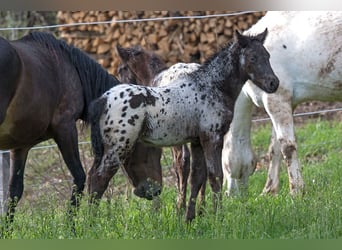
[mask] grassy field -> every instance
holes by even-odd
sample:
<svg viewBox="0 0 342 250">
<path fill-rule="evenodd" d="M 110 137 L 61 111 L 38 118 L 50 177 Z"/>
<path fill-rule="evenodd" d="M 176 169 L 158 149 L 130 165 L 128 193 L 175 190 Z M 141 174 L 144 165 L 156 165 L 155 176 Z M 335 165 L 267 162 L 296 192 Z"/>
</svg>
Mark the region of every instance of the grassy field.
<svg viewBox="0 0 342 250">
<path fill-rule="evenodd" d="M 75 220 L 75 234 L 71 229 L 71 224 L 65 213 L 67 206 L 55 192 L 39 194 L 39 199 L 31 200 L 27 197 L 22 200 L 18 208 L 11 232 L 4 232 L 3 238 L 10 239 L 67 239 L 71 238 L 90 239 L 329 239 L 342 237 L 342 121 L 327 121 L 313 120 L 297 127 L 296 131 L 303 176 L 306 184 L 306 194 L 302 197 L 291 197 L 288 193 L 288 184 L 286 170 L 282 167 L 281 178 L 281 191 L 276 197 L 260 196 L 266 177 L 266 171 L 263 167 L 250 178 L 249 196 L 245 198 L 229 198 L 224 197 L 222 207 L 216 214 L 212 211 L 210 187 L 207 191 L 207 203 L 205 213 L 190 224 L 184 222 L 184 212 L 177 213 L 175 208 L 176 190 L 171 180 L 164 188 L 159 209 L 152 202 L 133 197 L 127 199 L 123 192 L 106 194 L 112 199 L 104 199 L 95 211 L 89 211 L 88 206 L 84 201 Z M 270 125 L 253 126 L 253 145 L 258 155 L 263 156 L 267 151 L 270 134 Z M 169 164 L 170 160 L 167 154 L 163 164 Z M 70 192 L 62 190 L 67 200 Z M 26 183 L 35 183 L 32 176 Z M 54 161 L 48 163 L 54 165 Z M 123 181 L 118 179 L 116 183 Z M 167 168 L 165 172 L 171 171 Z"/>
</svg>

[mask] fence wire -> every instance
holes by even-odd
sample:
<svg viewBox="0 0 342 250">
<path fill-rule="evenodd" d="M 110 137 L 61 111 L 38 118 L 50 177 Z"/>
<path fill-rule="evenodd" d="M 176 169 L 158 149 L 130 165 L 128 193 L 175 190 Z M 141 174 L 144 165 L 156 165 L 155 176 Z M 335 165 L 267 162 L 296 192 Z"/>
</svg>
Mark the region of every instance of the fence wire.
<svg viewBox="0 0 342 250">
<path fill-rule="evenodd" d="M 241 11 L 239 12 L 229 13 L 215 14 L 209 15 L 187 16 L 174 16 L 170 17 L 150 18 L 133 19 L 125 20 L 127 19 L 117 20 L 115 19 L 106 21 L 84 22 L 72 23 L 66 24 L 46 25 L 42 26 L 20 27 L 0 27 L 0 31 L 25 30 L 48 29 L 49 29 L 65 27 L 69 27 L 85 25 L 99 25 L 106 24 L 125 23 L 146 22 L 151 21 L 155 21 L 153 22 L 160 21 L 172 20 L 193 19 L 202 19 L 211 18 L 224 17 L 241 15 L 246 14 L 255 13 L 259 11 Z"/>
</svg>

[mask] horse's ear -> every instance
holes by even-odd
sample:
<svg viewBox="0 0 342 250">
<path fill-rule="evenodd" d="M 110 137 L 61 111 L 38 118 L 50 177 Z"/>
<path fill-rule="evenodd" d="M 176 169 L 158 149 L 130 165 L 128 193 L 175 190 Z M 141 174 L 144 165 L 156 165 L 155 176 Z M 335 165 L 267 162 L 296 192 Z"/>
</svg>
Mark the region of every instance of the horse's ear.
<svg viewBox="0 0 342 250">
<path fill-rule="evenodd" d="M 249 42 L 247 37 L 242 35 L 238 30 L 235 30 L 235 35 L 234 37 L 235 39 L 242 48 L 244 48 L 248 45 L 248 41 Z"/>
<path fill-rule="evenodd" d="M 116 46 L 116 47 L 118 54 L 122 61 L 126 62 L 128 60 L 129 56 L 129 54 L 127 50 L 119 45 Z"/>
<path fill-rule="evenodd" d="M 258 34 L 255 38 L 262 43 L 264 43 L 265 40 L 268 34 L 268 30 L 266 27 L 265 29 L 262 33 Z"/>
</svg>

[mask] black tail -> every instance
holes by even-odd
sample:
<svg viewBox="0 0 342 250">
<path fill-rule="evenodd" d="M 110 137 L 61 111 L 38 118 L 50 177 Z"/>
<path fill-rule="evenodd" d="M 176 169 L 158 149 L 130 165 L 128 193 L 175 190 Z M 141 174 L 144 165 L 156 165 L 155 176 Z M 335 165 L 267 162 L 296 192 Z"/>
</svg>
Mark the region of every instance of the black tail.
<svg viewBox="0 0 342 250">
<path fill-rule="evenodd" d="M 107 102 L 107 98 L 105 97 L 100 97 L 92 102 L 89 106 L 88 113 L 89 111 L 89 122 L 91 126 L 91 139 L 92 149 L 95 157 L 94 160 L 94 164 L 98 165 L 102 158 L 104 153 L 104 149 L 102 137 L 101 132 L 100 124 L 99 124 L 101 116 L 104 112 L 105 107 Z"/>
</svg>

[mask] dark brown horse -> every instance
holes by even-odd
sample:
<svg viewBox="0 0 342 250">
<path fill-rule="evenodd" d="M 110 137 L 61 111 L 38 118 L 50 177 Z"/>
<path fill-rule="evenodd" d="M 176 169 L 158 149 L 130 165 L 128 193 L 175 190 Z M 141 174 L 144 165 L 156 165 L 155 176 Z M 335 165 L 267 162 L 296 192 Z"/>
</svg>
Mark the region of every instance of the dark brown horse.
<svg viewBox="0 0 342 250">
<path fill-rule="evenodd" d="M 135 46 L 127 48 L 123 48 L 117 45 L 117 51 L 122 63 L 118 66 L 118 76 L 121 82 L 130 83 L 147 86 L 154 86 L 159 85 L 159 82 L 155 81 L 156 77 L 164 73 L 168 68 L 164 61 L 154 52 L 145 50 L 139 46 Z M 187 183 L 190 170 L 190 153 L 188 148 L 185 144 L 181 146 L 177 146 L 171 147 L 173 161 L 172 165 L 175 171 L 177 179 L 177 188 L 178 192 L 177 201 L 177 206 L 178 210 L 186 207 L 186 199 Z M 144 161 L 149 163 L 144 167 L 149 169 L 151 174 L 161 169 L 160 162 L 162 152 L 161 148 L 145 145 L 139 142 L 137 145 L 137 149 L 133 158 L 142 159 L 148 157 L 151 159 Z M 204 200 L 205 184 L 201 191 L 201 200 Z M 130 165 L 131 167 L 135 165 Z"/>
<path fill-rule="evenodd" d="M 86 178 L 79 156 L 76 121 L 80 119 L 87 122 L 88 116 L 88 105 L 94 99 L 100 96 L 107 90 L 119 83 L 117 79 L 109 74 L 97 63 L 83 52 L 48 33 L 34 32 L 18 40 L 10 41 L 0 38 L 0 149 L 11 149 L 11 173 L 10 177 L 7 207 L 7 218 L 12 221 L 16 205 L 22 196 L 24 185 L 23 183 L 25 164 L 29 150 L 36 144 L 50 138 L 54 139 L 57 144 L 65 162 L 73 177 L 74 185 L 71 196 L 71 205 L 77 205 L 77 198 L 83 191 Z"/>
</svg>

